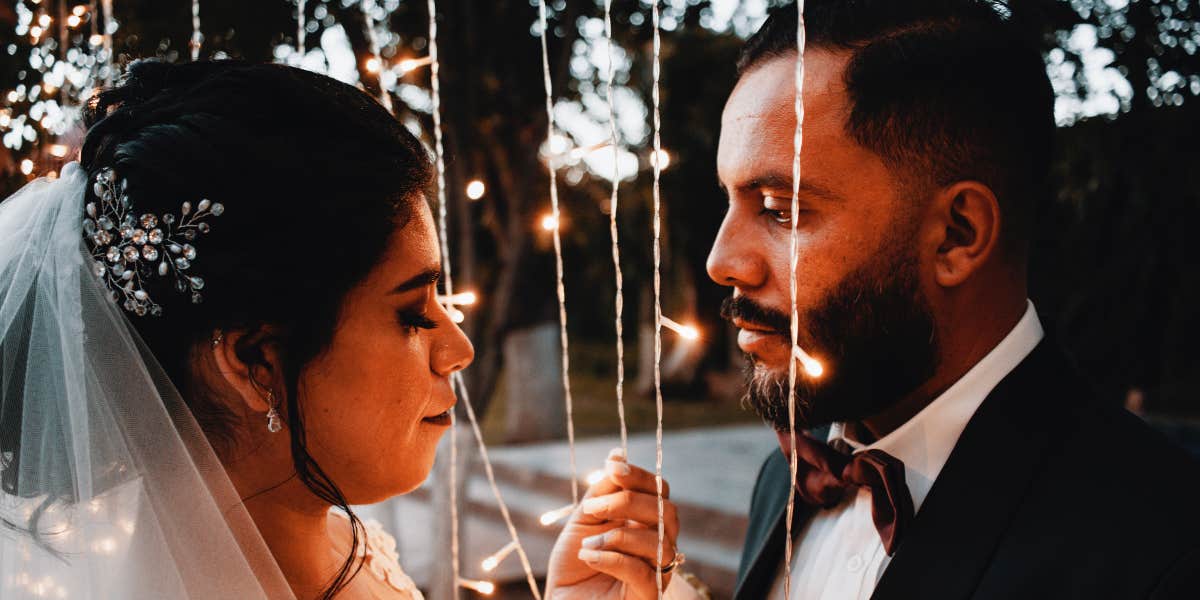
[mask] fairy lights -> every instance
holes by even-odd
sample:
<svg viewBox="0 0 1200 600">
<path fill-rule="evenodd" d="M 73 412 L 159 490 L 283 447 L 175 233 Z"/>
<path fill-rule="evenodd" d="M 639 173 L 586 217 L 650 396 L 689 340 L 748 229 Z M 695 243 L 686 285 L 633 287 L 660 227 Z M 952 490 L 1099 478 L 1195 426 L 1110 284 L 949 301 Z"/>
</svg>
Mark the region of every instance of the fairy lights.
<svg viewBox="0 0 1200 600">
<path fill-rule="evenodd" d="M 398 62 L 393 68 L 398 77 L 402 77 L 419 68 L 434 65 L 434 59 L 432 55 L 427 57 L 405 59 Z M 432 46 L 431 51 L 432 54 Z"/>
<path fill-rule="evenodd" d="M 561 220 L 555 168 L 551 165 L 548 169 L 552 220 L 543 219 L 543 227 L 550 226 L 555 254 L 556 276 L 556 290 L 558 299 L 562 380 L 566 413 L 569 458 L 571 477 L 572 501 L 577 504 L 579 500 L 579 487 L 575 451 L 573 407 L 570 379 L 569 342 L 567 331 L 567 314 L 565 294 L 563 256 L 560 232 Z M 540 32 L 541 57 L 545 95 L 545 109 L 547 120 L 547 141 L 553 140 L 555 133 L 555 122 L 553 110 L 553 93 L 547 41 L 549 30 L 547 19 L 547 8 L 545 0 L 538 0 Z"/>
<path fill-rule="evenodd" d="M 798 470 L 798 459 L 795 428 L 796 404 L 797 362 L 802 363 L 807 373 L 812 377 L 819 377 L 823 372 L 823 366 L 801 349 L 798 342 L 799 334 L 799 320 L 797 291 L 798 279 L 799 237 L 798 232 L 799 190 L 801 179 L 801 156 L 803 136 L 804 105 L 803 100 L 804 56 L 806 38 L 804 15 L 804 0 L 797 0 L 797 56 L 794 74 L 795 80 L 794 107 L 796 122 L 793 141 L 792 195 L 791 202 L 789 272 L 790 288 L 790 340 L 792 348 L 788 371 L 788 416 L 790 443 L 789 469 L 790 473 L 790 484 L 786 512 L 784 597 L 791 598 L 791 588 L 792 532 Z"/>
<path fill-rule="evenodd" d="M 495 584 L 488 581 L 479 581 L 459 578 L 459 585 L 464 588 L 470 589 L 483 595 L 488 596 L 492 595 L 495 591 Z"/>
<path fill-rule="evenodd" d="M 698 340 L 700 336 L 699 330 L 695 326 L 681 324 L 665 316 L 661 316 L 661 325 L 677 334 L 685 340 L 692 341 Z"/>
<path fill-rule="evenodd" d="M 483 571 L 488 572 L 494 571 L 504 559 L 516 550 L 517 546 L 516 542 L 511 541 L 498 551 L 484 559 L 481 563 L 481 567 Z"/>
<path fill-rule="evenodd" d="M 486 194 L 486 186 L 484 182 L 480 180 L 472 180 L 467 185 L 465 189 L 465 193 L 468 199 L 475 201 L 480 199 Z"/>
<path fill-rule="evenodd" d="M 660 0 L 652 0 L 653 55 L 652 74 L 652 103 L 653 151 L 656 158 L 653 162 L 653 267 L 654 329 L 654 362 L 653 375 L 656 410 L 656 454 L 655 475 L 658 524 L 657 529 L 656 565 L 663 565 L 665 536 L 663 481 L 663 403 L 661 370 L 662 352 L 662 331 L 663 326 L 661 276 L 661 232 L 662 228 L 661 207 L 661 173 L 665 164 L 661 141 L 661 43 Z M 662 600 L 664 591 L 663 577 L 660 573 L 656 578 L 657 598 Z"/>
<path fill-rule="evenodd" d="M 192 62 L 199 60 L 201 50 L 204 38 L 201 28 L 200 8 L 200 4 L 199 0 L 192 0 L 192 35 L 189 42 Z"/>
<path fill-rule="evenodd" d="M 575 504 L 570 504 L 543 513 L 539 518 L 539 522 L 544 526 L 550 526 L 562 520 L 571 514 L 575 508 Z"/>
</svg>

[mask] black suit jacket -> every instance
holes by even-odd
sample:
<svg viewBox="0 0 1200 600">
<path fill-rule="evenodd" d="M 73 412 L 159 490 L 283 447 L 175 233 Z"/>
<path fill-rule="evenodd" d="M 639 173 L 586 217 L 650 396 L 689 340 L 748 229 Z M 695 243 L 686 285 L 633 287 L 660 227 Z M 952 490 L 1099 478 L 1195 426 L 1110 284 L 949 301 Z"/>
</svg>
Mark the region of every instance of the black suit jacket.
<svg viewBox="0 0 1200 600">
<path fill-rule="evenodd" d="M 914 521 L 876 587 L 872 599 L 1177 598 L 1200 599 L 1200 466 L 1127 411 L 1098 405 L 1061 354 L 1045 340 L 993 390 L 968 423 Z M 766 598 L 783 558 L 789 474 L 782 452 L 774 452 L 762 466 L 755 488 L 735 600 L 759 600 Z M 793 528 L 798 532 L 813 511 L 798 503 Z"/>
</svg>

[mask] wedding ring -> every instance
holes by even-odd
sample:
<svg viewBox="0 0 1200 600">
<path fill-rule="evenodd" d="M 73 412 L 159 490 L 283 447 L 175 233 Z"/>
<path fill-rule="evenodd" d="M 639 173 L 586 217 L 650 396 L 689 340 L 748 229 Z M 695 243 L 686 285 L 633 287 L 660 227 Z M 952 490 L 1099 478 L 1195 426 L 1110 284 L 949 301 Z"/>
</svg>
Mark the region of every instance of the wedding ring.
<svg viewBox="0 0 1200 600">
<path fill-rule="evenodd" d="M 674 559 L 668 564 L 657 569 L 660 574 L 666 574 L 672 572 L 677 567 L 685 563 L 687 557 L 682 553 L 676 552 Z"/>
</svg>

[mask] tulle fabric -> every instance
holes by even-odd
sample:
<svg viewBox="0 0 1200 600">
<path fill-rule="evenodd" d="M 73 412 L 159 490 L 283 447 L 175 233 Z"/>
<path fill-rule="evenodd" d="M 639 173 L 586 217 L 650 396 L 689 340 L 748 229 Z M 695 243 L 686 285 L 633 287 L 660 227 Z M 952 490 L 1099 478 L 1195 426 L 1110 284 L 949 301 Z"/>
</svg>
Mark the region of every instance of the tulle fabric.
<svg viewBox="0 0 1200 600">
<path fill-rule="evenodd" d="M 96 274 L 81 228 L 86 173 L 72 162 L 57 180 L 37 179 L 0 204 L 0 443 L 4 487 L 0 497 L 0 598 L 170 599 L 181 598 L 289 598 L 294 597 L 216 457 L 180 397 Z"/>
</svg>

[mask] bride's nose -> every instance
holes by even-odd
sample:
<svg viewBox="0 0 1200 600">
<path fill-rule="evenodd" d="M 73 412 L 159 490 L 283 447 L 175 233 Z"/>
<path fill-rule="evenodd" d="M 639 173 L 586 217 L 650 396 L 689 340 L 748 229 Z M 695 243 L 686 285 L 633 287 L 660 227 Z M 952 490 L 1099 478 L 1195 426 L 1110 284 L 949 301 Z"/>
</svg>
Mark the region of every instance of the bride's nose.
<svg viewBox="0 0 1200 600">
<path fill-rule="evenodd" d="M 431 355 L 431 369 L 439 375 L 447 377 L 454 372 L 464 369 L 474 361 L 474 349 L 472 344 L 465 334 L 458 326 L 447 319 L 447 326 L 433 330 L 440 333 L 435 341 Z"/>
</svg>

